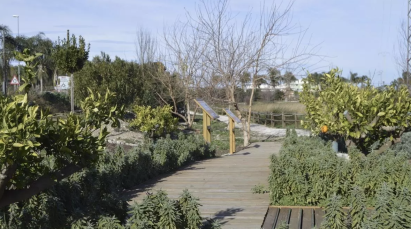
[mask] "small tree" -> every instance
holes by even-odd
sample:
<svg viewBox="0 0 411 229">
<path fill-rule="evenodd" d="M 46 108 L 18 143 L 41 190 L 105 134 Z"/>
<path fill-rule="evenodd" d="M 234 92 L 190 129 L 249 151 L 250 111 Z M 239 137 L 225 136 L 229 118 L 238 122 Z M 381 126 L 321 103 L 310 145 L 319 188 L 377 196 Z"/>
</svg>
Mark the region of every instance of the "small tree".
<svg viewBox="0 0 411 229">
<path fill-rule="evenodd" d="M 205 74 L 204 81 L 208 84 L 215 82 L 209 89 L 213 90 L 217 89 L 224 90 L 225 94 L 223 98 L 217 97 L 218 93 L 210 93 L 214 100 L 232 105 L 236 114 L 242 121 L 244 140 L 244 147 L 249 144 L 251 137 L 250 129 L 252 104 L 258 86 L 262 79 L 268 80 L 268 75 L 263 73 L 271 66 L 278 69 L 302 63 L 313 54 L 308 48 L 301 45 L 301 38 L 300 36 L 295 47 L 291 52 L 287 51 L 287 46 L 281 38 L 292 33 L 293 28 L 291 24 L 291 10 L 293 3 L 283 5 L 273 2 L 271 6 L 262 5 L 261 10 L 256 19 L 250 14 L 240 18 L 229 10 L 229 0 L 208 1 L 203 0 L 197 9 L 195 15 L 189 15 L 191 26 L 198 29 L 199 37 L 206 49 L 202 56 L 202 60 L 209 74 Z M 251 91 L 248 106 L 248 116 L 241 112 L 235 93 L 237 87 L 241 85 L 244 72 L 250 72 L 250 85 Z"/>
<path fill-rule="evenodd" d="M 321 90 L 311 86 L 315 80 L 309 75 L 304 81 L 303 90 L 300 96 L 300 100 L 306 107 L 307 112 L 306 121 L 302 123 L 304 127 L 309 129 L 316 134 L 320 133 L 322 127 L 327 126 L 327 134 L 337 138 L 341 137 L 345 138 L 347 146 L 353 145 L 360 149 L 365 154 L 369 153 L 371 145 L 378 141 L 381 147 L 388 138 L 388 142 L 379 150 L 382 151 L 398 140 L 404 131 L 409 125 L 411 118 L 409 114 L 411 110 L 411 100 L 407 87 L 401 87 L 398 91 L 392 86 L 388 86 L 381 91 L 370 85 L 369 80 L 365 87 L 361 88 L 355 85 L 349 83 L 343 82 L 343 79 L 337 76 L 338 69 L 334 69 L 324 75 L 324 79 L 320 82 Z M 319 94 L 317 99 L 315 94 Z"/>
<path fill-rule="evenodd" d="M 85 63 L 88 58 L 90 46 L 89 43 L 87 47 L 85 41 L 82 36 L 79 36 L 78 43 L 76 38 L 73 33 L 70 39 L 69 29 L 67 32 L 67 38 L 62 40 L 59 39 L 56 45 L 53 55 L 55 62 L 59 69 L 63 70 L 63 71 L 71 74 L 71 111 L 74 112 L 74 82 L 73 73 L 81 70 Z"/>
<path fill-rule="evenodd" d="M 123 108 L 119 109 L 111 106 L 114 95 L 108 91 L 105 96 L 96 95 L 90 90 L 90 97 L 86 98 L 81 104 L 84 114 L 80 116 L 71 113 L 64 119 L 56 119 L 44 112 L 39 110 L 39 106 L 30 106 L 27 99 L 32 80 L 35 76 L 33 60 L 41 53 L 31 57 L 27 49 L 23 54 L 17 53 L 15 58 L 25 62 L 25 71 L 24 84 L 18 89 L 24 93 L 11 98 L 0 97 L 0 118 L 3 124 L 0 129 L 0 208 L 28 199 L 44 190 L 49 188 L 54 184 L 78 171 L 95 163 L 105 146 L 105 139 L 108 133 L 106 127 L 102 128 L 102 124 L 108 124 L 111 120 L 114 127 L 119 125 L 118 117 L 122 114 Z M 92 135 L 95 130 L 100 130 L 99 136 Z"/>
</svg>

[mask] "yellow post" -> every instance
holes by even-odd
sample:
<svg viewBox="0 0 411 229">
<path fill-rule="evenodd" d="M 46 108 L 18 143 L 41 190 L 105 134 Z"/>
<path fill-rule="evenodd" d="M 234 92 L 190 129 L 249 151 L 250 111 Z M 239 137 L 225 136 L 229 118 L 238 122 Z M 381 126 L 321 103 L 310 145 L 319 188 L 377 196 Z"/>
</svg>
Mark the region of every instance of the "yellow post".
<svg viewBox="0 0 411 229">
<path fill-rule="evenodd" d="M 211 127 L 211 118 L 204 110 L 203 113 L 203 132 L 204 140 L 209 143 L 211 143 L 211 133 L 209 128 L 207 127 Z"/>
<path fill-rule="evenodd" d="M 207 121 L 206 119 L 207 123 L 206 121 L 207 125 L 207 142 L 210 143 L 211 143 L 211 118 L 207 113 L 206 117 L 207 115 Z"/>
<path fill-rule="evenodd" d="M 231 118 L 229 118 L 229 134 L 230 150 L 230 154 L 233 154 L 234 153 L 236 149 L 235 148 L 235 134 L 234 130 L 235 128 L 235 123 L 233 119 Z"/>
<path fill-rule="evenodd" d="M 205 111 L 203 109 L 203 136 L 205 141 L 208 142 L 207 137 L 207 125 L 206 121 L 207 119 L 207 115 Z"/>
<path fill-rule="evenodd" d="M 207 143 L 211 143 L 211 120 L 212 118 L 215 119 L 219 117 L 208 105 L 204 100 L 200 99 L 194 99 L 195 102 L 202 108 L 203 112 L 203 135 L 204 139 Z"/>
</svg>

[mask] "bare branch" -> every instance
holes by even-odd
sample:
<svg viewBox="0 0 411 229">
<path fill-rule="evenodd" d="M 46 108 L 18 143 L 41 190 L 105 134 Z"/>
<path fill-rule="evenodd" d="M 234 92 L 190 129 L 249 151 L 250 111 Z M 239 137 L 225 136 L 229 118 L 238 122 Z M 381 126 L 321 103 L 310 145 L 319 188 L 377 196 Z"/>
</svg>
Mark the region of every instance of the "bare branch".
<svg viewBox="0 0 411 229">
<path fill-rule="evenodd" d="M 60 170 L 60 171 L 45 175 L 41 177 L 37 180 L 31 183 L 26 189 L 12 190 L 5 190 L 3 195 L 0 201 L 0 208 L 2 208 L 16 202 L 23 201 L 28 199 L 34 195 L 39 193 L 44 190 L 48 189 L 56 183 L 82 169 L 79 165 L 70 164 L 65 167 Z"/>
</svg>

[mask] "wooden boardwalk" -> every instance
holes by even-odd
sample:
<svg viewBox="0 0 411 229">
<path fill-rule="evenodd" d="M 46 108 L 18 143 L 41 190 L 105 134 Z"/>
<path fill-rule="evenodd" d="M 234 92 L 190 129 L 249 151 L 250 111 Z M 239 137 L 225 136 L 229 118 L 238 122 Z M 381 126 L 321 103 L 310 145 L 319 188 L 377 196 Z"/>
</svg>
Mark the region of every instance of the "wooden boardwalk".
<svg viewBox="0 0 411 229">
<path fill-rule="evenodd" d="M 270 206 L 263 225 L 262 229 L 272 229 L 279 228 L 283 224 L 288 224 L 290 229 L 305 229 L 320 228 L 322 222 L 324 217 L 324 209 L 317 207 L 304 206 L 306 207 L 296 206 Z"/>
<path fill-rule="evenodd" d="M 183 189 L 187 188 L 191 194 L 199 198 L 202 205 L 200 209 L 201 213 L 204 218 L 209 218 L 218 219 L 225 229 L 231 228 L 242 229 L 260 229 L 269 205 L 269 198 L 268 194 L 253 194 L 251 190 L 256 184 L 263 184 L 266 188 L 268 184 L 269 168 L 270 162 L 269 158 L 271 154 L 278 153 L 282 143 L 274 142 L 253 143 L 249 148 L 236 153 L 231 156 L 226 156 L 197 162 L 172 174 L 165 175 L 154 180 L 144 183 L 131 192 L 129 200 L 130 204 L 134 201 L 141 202 L 147 191 L 157 190 L 161 189 L 167 192 L 170 198 L 177 198 L 181 194 Z"/>
</svg>

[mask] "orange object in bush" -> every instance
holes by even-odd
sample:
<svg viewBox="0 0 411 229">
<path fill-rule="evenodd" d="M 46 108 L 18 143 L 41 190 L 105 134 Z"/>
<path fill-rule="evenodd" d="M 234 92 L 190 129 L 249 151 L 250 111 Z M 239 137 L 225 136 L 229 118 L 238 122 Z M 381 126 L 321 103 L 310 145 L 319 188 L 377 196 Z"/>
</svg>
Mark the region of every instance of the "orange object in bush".
<svg viewBox="0 0 411 229">
<path fill-rule="evenodd" d="M 326 133 L 328 131 L 328 127 L 325 125 L 321 127 L 321 131 L 322 133 Z"/>
</svg>

